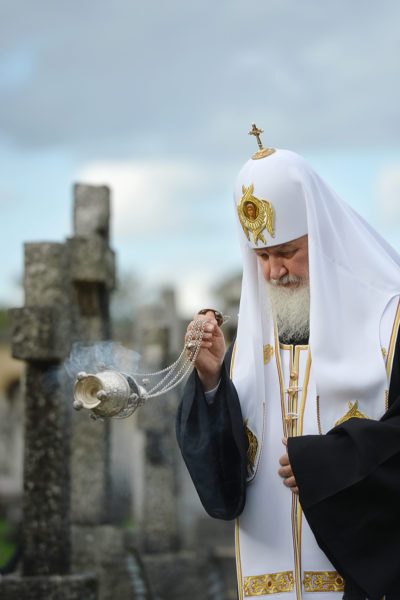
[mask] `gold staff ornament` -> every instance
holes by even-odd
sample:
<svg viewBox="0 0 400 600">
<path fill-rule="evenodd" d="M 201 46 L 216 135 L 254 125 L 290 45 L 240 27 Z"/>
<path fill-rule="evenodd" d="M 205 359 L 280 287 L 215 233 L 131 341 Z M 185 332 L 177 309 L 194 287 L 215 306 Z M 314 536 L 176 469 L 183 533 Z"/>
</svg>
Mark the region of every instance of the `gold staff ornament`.
<svg viewBox="0 0 400 600">
<path fill-rule="evenodd" d="M 265 229 L 272 238 L 275 234 L 274 227 L 274 210 L 272 204 L 268 201 L 259 199 L 253 195 L 254 189 L 254 185 L 252 184 L 247 187 L 243 185 L 242 188 L 243 194 L 237 208 L 239 219 L 247 239 L 251 242 L 250 233 L 253 235 L 253 243 L 257 246 L 259 239 L 264 245 L 268 245 L 263 233 Z"/>
<path fill-rule="evenodd" d="M 275 148 L 264 148 L 260 136 L 265 131 L 260 128 L 257 128 L 256 124 L 253 122 L 251 130 L 247 133 L 256 137 L 257 142 L 259 149 L 256 153 L 251 156 L 253 160 L 261 159 L 269 156 L 275 152 Z"/>
</svg>

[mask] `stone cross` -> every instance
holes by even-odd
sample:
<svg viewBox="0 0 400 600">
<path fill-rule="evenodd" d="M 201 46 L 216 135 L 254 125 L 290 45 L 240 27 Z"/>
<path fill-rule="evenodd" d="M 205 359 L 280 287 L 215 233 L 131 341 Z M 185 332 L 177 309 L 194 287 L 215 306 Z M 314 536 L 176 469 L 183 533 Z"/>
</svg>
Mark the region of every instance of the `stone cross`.
<svg viewBox="0 0 400 600">
<path fill-rule="evenodd" d="M 71 410 L 68 385 L 60 365 L 69 352 L 70 297 L 68 283 L 68 259 L 65 245 L 58 243 L 32 243 L 25 245 L 25 271 L 24 275 L 25 305 L 21 308 L 11 310 L 13 357 L 26 361 L 25 394 L 25 436 L 22 553 L 22 574 L 4 576 L 0 582 L 0 595 L 3 600 L 38 600 L 42 598 L 96 600 L 96 578 L 92 575 L 70 575 L 70 477 L 69 460 L 70 450 L 69 439 Z"/>
<path fill-rule="evenodd" d="M 67 240 L 70 279 L 72 284 L 72 336 L 74 340 L 89 344 L 111 338 L 109 307 L 109 295 L 115 284 L 115 255 L 109 245 L 110 197 L 109 187 L 101 186 L 97 187 L 77 184 L 74 188 L 74 236 Z M 107 421 L 94 423 L 81 413 L 74 413 L 72 417 L 71 479 L 72 493 L 71 519 L 74 525 L 98 525 L 110 521 L 110 427 Z"/>
</svg>

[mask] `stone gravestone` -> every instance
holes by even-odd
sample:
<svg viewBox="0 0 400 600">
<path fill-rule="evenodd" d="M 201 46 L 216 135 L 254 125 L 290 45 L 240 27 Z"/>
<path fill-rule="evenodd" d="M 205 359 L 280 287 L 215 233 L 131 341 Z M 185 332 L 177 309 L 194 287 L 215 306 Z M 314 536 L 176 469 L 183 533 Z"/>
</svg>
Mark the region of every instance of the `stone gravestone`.
<svg viewBox="0 0 400 600">
<path fill-rule="evenodd" d="M 75 189 L 74 216 L 74 236 L 65 243 L 38 243 L 25 245 L 25 307 L 11 311 L 13 331 L 13 356 L 26 361 L 25 413 L 24 499 L 22 573 L 3 577 L 0 581 L 0 597 L 6 600 L 149 600 L 151 596 L 139 561 L 133 551 L 128 552 L 123 531 L 110 524 L 109 499 L 111 493 L 109 459 L 109 423 L 88 420 L 88 414 L 71 414 L 72 388 L 62 367 L 73 342 L 91 343 L 110 338 L 109 295 L 114 286 L 114 255 L 109 246 L 110 197 L 108 188 L 77 185 Z"/>
<path fill-rule="evenodd" d="M 89 565 L 99 576 L 99 600 L 126 600 L 150 597 L 145 581 L 134 553 L 127 551 L 124 532 L 112 523 L 111 500 L 112 489 L 110 471 L 110 425 L 109 421 L 91 420 L 88 414 L 74 413 L 72 417 L 71 454 L 71 486 L 72 562 L 74 570 L 80 571 Z M 110 207 L 110 190 L 104 186 L 90 186 L 77 184 L 74 189 L 74 236 L 67 240 L 70 273 L 72 317 L 72 339 L 88 345 L 111 338 L 111 327 L 109 309 L 109 297 L 115 285 L 115 256 L 109 245 Z"/>
<path fill-rule="evenodd" d="M 110 470 L 110 423 L 90 420 L 87 414 L 71 413 L 72 389 L 61 366 L 70 351 L 71 344 L 78 341 L 89 345 L 110 338 L 109 297 L 115 281 L 114 255 L 109 245 L 110 194 L 107 187 L 76 185 L 74 202 L 74 236 L 64 244 L 52 243 L 27 244 L 25 248 L 25 307 L 11 311 L 13 327 L 13 355 L 26 362 L 25 410 L 25 459 L 22 569 L 18 574 L 0 579 L 0 597 L 5 600 L 183 600 L 223 599 L 224 595 L 218 581 L 213 583 L 213 567 L 203 554 L 181 548 L 176 506 L 174 500 L 176 481 L 176 448 L 173 426 L 177 398 L 173 395 L 159 403 L 142 409 L 141 424 L 146 436 L 145 467 L 148 486 L 145 523 L 141 545 L 143 552 L 140 561 L 131 540 L 126 541 L 124 532 L 114 524 L 110 510 L 111 483 Z M 163 347 L 164 360 L 169 363 L 177 348 L 171 346 L 171 331 L 166 325 Z M 143 573 L 142 560 L 151 580 L 154 597 Z"/>
<path fill-rule="evenodd" d="M 70 507 L 69 499 L 70 477 L 69 460 L 70 400 L 64 375 L 60 365 L 69 352 L 69 317 L 68 262 L 65 245 L 56 243 L 25 244 L 25 273 L 24 277 L 25 307 L 11 311 L 13 357 L 26 361 L 25 394 L 25 437 L 22 554 L 22 573 L 3 577 L 0 582 L 0 596 L 5 600 L 96 600 L 96 579 L 94 575 L 70 574 Z"/>
<path fill-rule="evenodd" d="M 179 485 L 179 466 L 180 457 L 175 435 L 175 418 L 179 397 L 179 388 L 163 396 L 149 400 L 145 407 L 137 413 L 138 425 L 144 436 L 144 469 L 143 512 L 140 527 L 139 543 L 143 562 L 157 600 L 226 600 L 221 578 L 209 560 L 208 548 L 199 545 L 195 548 L 186 548 L 182 534 L 181 503 Z M 173 291 L 165 288 L 157 305 L 142 307 L 137 317 L 135 342 L 142 352 L 146 371 L 156 371 L 174 362 L 181 351 L 186 327 L 177 315 Z"/>
</svg>

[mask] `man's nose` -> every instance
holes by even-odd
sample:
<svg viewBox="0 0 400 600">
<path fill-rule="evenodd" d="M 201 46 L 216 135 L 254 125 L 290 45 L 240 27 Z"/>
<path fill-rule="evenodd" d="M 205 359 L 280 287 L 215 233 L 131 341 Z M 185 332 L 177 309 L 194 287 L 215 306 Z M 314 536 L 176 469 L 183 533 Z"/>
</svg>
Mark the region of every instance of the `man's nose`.
<svg viewBox="0 0 400 600">
<path fill-rule="evenodd" d="M 287 274 L 287 270 L 284 265 L 282 260 L 279 258 L 275 258 L 271 256 L 270 256 L 269 260 L 270 264 L 270 278 L 275 280 L 279 280 L 282 277 Z"/>
</svg>

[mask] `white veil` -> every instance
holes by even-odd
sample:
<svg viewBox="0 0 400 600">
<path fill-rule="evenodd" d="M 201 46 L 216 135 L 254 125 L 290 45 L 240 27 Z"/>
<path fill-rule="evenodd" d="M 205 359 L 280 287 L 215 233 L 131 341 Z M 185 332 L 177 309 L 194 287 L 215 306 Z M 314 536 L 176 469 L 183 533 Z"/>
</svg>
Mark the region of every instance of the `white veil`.
<svg viewBox="0 0 400 600">
<path fill-rule="evenodd" d="M 322 406 L 334 401 L 358 399 L 368 406 L 368 415 L 373 418 L 380 418 L 382 403 L 375 400 L 384 396 L 387 385 L 385 363 L 381 352 L 380 325 L 382 317 L 391 300 L 400 295 L 400 256 L 358 214 L 339 198 L 300 156 L 286 150 L 277 150 L 272 156 L 259 160 L 250 160 L 243 167 L 238 177 L 235 190 L 235 205 L 239 205 L 243 192 L 242 186 L 254 186 L 254 197 L 271 202 L 275 212 L 275 234 L 272 238 L 265 229 L 265 244 L 247 238 L 240 226 L 240 233 L 243 256 L 243 278 L 233 378 L 238 391 L 244 417 L 260 440 L 262 432 L 263 405 L 271 394 L 278 393 L 277 373 L 273 361 L 264 366 L 262 347 L 267 344 L 274 345 L 274 330 L 266 286 L 253 249 L 283 243 L 307 233 L 309 242 L 310 310 L 310 348 L 317 391 Z"/>
</svg>

